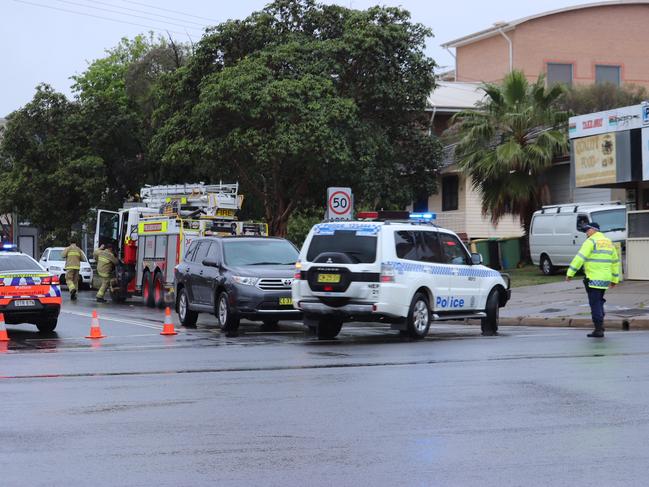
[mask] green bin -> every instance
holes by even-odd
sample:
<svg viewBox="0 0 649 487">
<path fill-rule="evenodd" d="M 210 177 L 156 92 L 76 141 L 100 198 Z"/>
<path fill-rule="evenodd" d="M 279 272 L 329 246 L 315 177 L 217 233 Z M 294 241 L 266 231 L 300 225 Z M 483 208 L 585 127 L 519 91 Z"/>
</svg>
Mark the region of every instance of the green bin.
<svg viewBox="0 0 649 487">
<path fill-rule="evenodd" d="M 502 238 L 498 240 L 500 260 L 502 269 L 513 269 L 517 267 L 521 260 L 521 241 L 520 237 L 512 237 L 508 238 Z"/>
</svg>

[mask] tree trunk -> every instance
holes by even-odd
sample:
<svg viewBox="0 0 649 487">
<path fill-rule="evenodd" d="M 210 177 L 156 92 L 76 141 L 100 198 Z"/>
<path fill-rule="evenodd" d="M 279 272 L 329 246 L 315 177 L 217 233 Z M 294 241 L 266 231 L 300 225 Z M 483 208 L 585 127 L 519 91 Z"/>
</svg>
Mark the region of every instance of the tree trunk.
<svg viewBox="0 0 649 487">
<path fill-rule="evenodd" d="M 268 221 L 269 229 L 269 235 L 279 237 L 285 238 L 287 234 L 288 221 L 290 216 L 290 212 L 289 214 L 284 213 L 284 214 L 275 216 Z"/>
</svg>

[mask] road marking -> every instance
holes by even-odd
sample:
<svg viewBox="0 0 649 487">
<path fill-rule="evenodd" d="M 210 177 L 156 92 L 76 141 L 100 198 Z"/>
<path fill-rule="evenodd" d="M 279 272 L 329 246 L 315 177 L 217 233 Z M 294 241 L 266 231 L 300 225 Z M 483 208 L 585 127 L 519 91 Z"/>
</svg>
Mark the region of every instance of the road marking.
<svg viewBox="0 0 649 487">
<path fill-rule="evenodd" d="M 158 330 L 162 330 L 163 326 L 161 325 L 154 325 L 136 321 L 104 315 L 99 315 L 100 320 L 112 321 L 122 323 Z M 61 313 L 65 313 L 78 316 L 91 318 L 93 314 L 72 311 L 62 310 Z M 180 332 L 182 330 L 177 330 Z"/>
</svg>

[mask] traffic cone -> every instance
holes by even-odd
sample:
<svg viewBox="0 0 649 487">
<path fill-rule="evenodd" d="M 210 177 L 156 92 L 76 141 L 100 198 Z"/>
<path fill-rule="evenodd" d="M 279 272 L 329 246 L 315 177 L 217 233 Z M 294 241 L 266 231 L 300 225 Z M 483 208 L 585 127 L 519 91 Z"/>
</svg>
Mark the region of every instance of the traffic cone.
<svg viewBox="0 0 649 487">
<path fill-rule="evenodd" d="M 165 312 L 165 319 L 162 332 L 159 334 L 164 335 L 176 335 L 178 334 L 175 330 L 173 322 L 171 316 L 171 312 L 169 307 L 166 307 Z"/>
<path fill-rule="evenodd" d="M 0 342 L 8 342 L 9 340 L 5 324 L 4 314 L 0 312 Z"/>
<path fill-rule="evenodd" d="M 96 339 L 105 338 L 105 335 L 103 335 L 100 326 L 98 316 L 96 310 L 93 310 L 92 315 L 90 333 L 86 338 L 92 339 Z"/>
</svg>

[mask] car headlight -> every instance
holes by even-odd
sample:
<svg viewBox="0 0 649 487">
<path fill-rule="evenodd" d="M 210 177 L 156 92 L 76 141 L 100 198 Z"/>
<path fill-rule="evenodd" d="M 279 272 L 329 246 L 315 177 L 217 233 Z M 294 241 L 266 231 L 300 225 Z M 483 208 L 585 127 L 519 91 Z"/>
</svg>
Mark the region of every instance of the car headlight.
<svg viewBox="0 0 649 487">
<path fill-rule="evenodd" d="M 49 268 L 51 272 L 59 272 L 63 270 L 61 267 L 57 266 L 50 266 L 50 268 Z"/>
<path fill-rule="evenodd" d="M 259 280 L 259 278 L 255 277 L 235 276 L 231 276 L 232 279 L 235 283 L 244 285 L 255 286 Z"/>
</svg>

